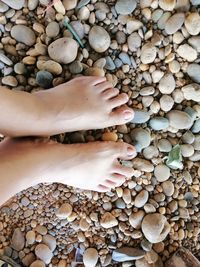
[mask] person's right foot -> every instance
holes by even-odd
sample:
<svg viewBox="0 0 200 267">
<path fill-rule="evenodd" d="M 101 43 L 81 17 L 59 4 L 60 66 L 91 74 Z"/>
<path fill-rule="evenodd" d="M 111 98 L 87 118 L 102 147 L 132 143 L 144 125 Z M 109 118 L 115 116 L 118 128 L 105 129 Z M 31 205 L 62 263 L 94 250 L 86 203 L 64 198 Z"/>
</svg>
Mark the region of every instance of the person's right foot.
<svg viewBox="0 0 200 267">
<path fill-rule="evenodd" d="M 124 124 L 132 120 L 134 116 L 134 113 L 132 109 L 123 105 L 128 102 L 128 95 L 124 93 L 119 94 L 119 90 L 112 87 L 111 83 L 107 82 L 105 78 L 99 77 L 86 77 L 82 76 L 48 90 L 43 90 L 35 93 L 34 95 L 38 97 L 46 112 L 41 116 L 45 118 L 45 120 L 42 128 L 38 129 L 42 135 L 52 135 L 67 132 L 82 130 L 99 129 L 106 128 L 111 126 Z"/>
</svg>

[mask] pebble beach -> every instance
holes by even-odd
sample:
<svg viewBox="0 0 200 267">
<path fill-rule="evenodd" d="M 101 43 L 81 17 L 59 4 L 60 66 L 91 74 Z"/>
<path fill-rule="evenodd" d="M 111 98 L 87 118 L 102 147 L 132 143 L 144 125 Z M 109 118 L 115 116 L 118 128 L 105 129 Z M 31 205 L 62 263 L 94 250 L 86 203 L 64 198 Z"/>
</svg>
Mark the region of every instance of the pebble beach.
<svg viewBox="0 0 200 267">
<path fill-rule="evenodd" d="M 0 85 L 5 86 L 12 90 L 32 92 L 50 88 L 82 75 L 103 76 L 122 92 L 128 93 L 129 99 L 128 106 L 134 109 L 135 117 L 130 123 L 106 129 L 65 133 L 50 138 L 63 144 L 102 141 L 126 142 L 135 145 L 138 156 L 131 161 L 122 161 L 123 165 L 133 167 L 135 175 L 121 186 L 105 194 L 77 189 L 60 184 L 41 184 L 19 193 L 0 208 L 0 255 L 5 255 L 11 258 L 21 266 L 40 267 L 74 267 L 78 266 L 95 267 L 113 266 L 132 267 L 164 267 L 167 260 L 181 247 L 188 248 L 200 261 L 200 0 L 192 0 L 74 0 L 52 1 L 46 0 L 0 0 Z"/>
</svg>

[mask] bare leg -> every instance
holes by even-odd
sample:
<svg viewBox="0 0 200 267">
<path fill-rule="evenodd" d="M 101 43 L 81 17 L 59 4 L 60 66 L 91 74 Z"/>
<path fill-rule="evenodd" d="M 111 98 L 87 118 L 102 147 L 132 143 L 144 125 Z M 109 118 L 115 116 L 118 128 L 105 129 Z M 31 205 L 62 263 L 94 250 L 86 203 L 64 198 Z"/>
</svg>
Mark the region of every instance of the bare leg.
<svg viewBox="0 0 200 267">
<path fill-rule="evenodd" d="M 128 167 L 122 166 L 117 159 L 131 159 L 136 155 L 135 148 L 125 143 L 101 142 L 94 142 L 86 144 L 63 145 L 53 142 L 24 141 L 23 139 L 7 139 L 0 143 L 0 186 L 1 190 L 0 199 L 0 205 L 18 192 L 36 184 L 44 182 L 56 182 L 80 188 L 102 192 L 108 191 L 112 188 L 119 186 L 125 181 L 126 177 L 131 177 L 133 174 L 133 169 Z"/>
</svg>

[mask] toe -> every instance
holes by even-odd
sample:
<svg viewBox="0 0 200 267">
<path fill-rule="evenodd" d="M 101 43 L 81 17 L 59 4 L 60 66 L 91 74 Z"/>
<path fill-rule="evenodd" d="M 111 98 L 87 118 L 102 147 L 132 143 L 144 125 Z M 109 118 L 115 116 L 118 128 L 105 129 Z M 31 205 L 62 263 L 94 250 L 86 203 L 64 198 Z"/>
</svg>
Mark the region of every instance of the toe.
<svg viewBox="0 0 200 267">
<path fill-rule="evenodd" d="M 106 100 L 110 99 L 118 95 L 119 94 L 119 90 L 116 88 L 111 88 L 106 90 L 102 93 L 102 97 Z"/>
<path fill-rule="evenodd" d="M 106 79 L 105 77 L 93 76 L 82 76 L 74 79 L 79 80 L 82 82 L 86 82 L 87 84 L 89 83 L 91 85 L 95 85 L 103 83 L 107 80 Z"/>
<path fill-rule="evenodd" d="M 96 84 L 96 86 L 95 86 L 97 91 L 101 93 L 102 92 L 108 89 L 113 88 L 113 86 L 110 82 L 106 81 Z"/>
<path fill-rule="evenodd" d="M 114 168 L 114 173 L 121 175 L 122 175 L 129 178 L 133 176 L 134 171 L 133 168 L 127 167 L 120 164 L 117 164 Z"/>
<path fill-rule="evenodd" d="M 103 187 L 104 186 L 111 189 L 116 187 L 117 186 L 116 182 L 114 182 L 109 179 L 108 179 L 102 182 Z"/>
<path fill-rule="evenodd" d="M 110 190 L 112 189 L 108 187 L 103 185 L 98 185 L 97 188 L 96 187 L 94 191 L 103 192 L 101 193 L 106 192 L 112 191 Z"/>
<path fill-rule="evenodd" d="M 126 180 L 126 176 L 119 174 L 115 173 L 111 175 L 109 179 L 109 181 L 110 181 L 116 184 L 117 187 L 121 186 Z"/>
<path fill-rule="evenodd" d="M 137 154 L 135 147 L 126 143 L 122 142 L 113 142 L 113 143 L 109 145 L 112 145 L 112 148 L 110 150 L 110 154 L 111 152 L 114 160 L 118 158 L 120 159 L 129 160 L 135 157 Z"/>
<path fill-rule="evenodd" d="M 127 94 L 123 93 L 115 97 L 110 100 L 109 99 L 109 103 L 111 107 L 111 109 L 113 109 L 122 105 L 123 105 L 128 102 L 129 98 Z"/>
<path fill-rule="evenodd" d="M 118 108 L 111 112 L 110 115 L 111 125 L 119 125 L 124 124 L 130 121 L 134 118 L 134 113 L 133 109 L 130 108 L 126 106 L 124 106 L 119 108 Z"/>
</svg>

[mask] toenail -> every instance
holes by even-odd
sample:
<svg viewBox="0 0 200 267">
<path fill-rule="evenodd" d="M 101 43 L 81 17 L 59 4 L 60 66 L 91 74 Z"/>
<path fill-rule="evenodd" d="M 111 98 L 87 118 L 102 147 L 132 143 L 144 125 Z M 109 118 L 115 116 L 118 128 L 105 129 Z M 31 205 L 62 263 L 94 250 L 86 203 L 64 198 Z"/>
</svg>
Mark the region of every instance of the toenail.
<svg viewBox="0 0 200 267">
<path fill-rule="evenodd" d="M 128 146 L 127 151 L 128 156 L 135 156 L 136 154 L 136 152 L 134 148 L 130 147 L 129 148 Z"/>
<path fill-rule="evenodd" d="M 131 119 L 133 117 L 133 113 L 128 111 L 124 112 L 124 118 L 127 120 Z"/>
</svg>

